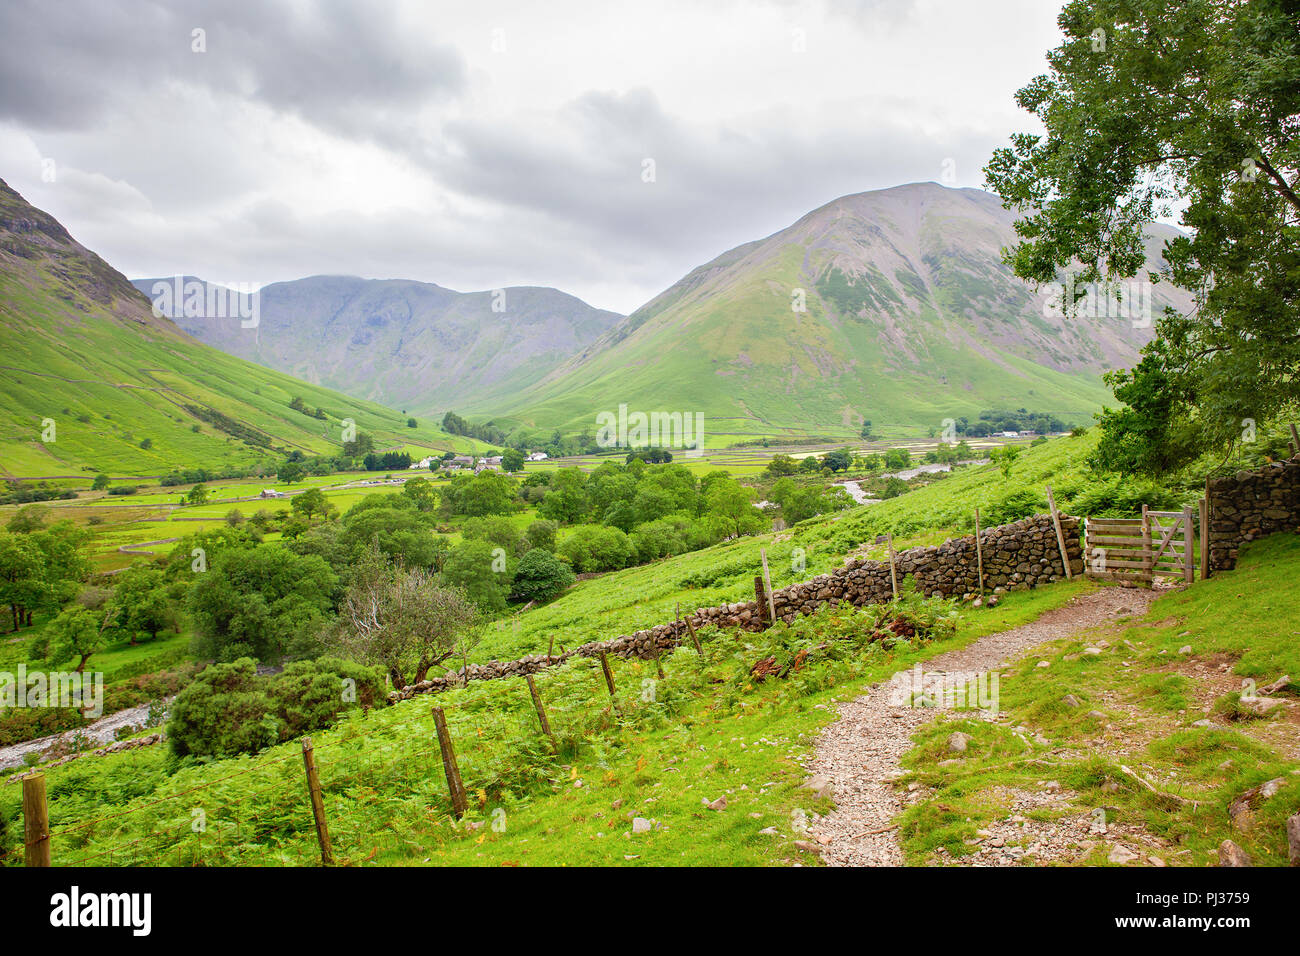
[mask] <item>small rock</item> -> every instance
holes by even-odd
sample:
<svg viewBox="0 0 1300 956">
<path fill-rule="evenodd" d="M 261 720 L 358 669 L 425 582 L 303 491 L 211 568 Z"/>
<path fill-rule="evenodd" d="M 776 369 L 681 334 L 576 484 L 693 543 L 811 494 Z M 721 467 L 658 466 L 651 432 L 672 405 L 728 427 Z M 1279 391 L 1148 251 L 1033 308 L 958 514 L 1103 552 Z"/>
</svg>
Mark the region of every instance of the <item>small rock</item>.
<svg viewBox="0 0 1300 956">
<path fill-rule="evenodd" d="M 816 855 L 820 855 L 823 849 L 817 844 L 797 839 L 794 843 L 795 848 L 803 852 L 810 853 Z"/>
<path fill-rule="evenodd" d="M 1249 867 L 1253 865 L 1249 856 L 1241 847 L 1231 840 L 1224 840 L 1219 846 L 1219 865 L 1226 867 Z"/>
<path fill-rule="evenodd" d="M 1050 663 L 1044 660 L 1040 661 L 1036 664 L 1036 667 L 1041 668 L 1046 668 L 1050 667 Z"/>
<path fill-rule="evenodd" d="M 818 798 L 822 798 L 829 799 L 833 798 L 833 783 L 830 777 L 824 774 L 817 774 L 810 778 L 800 786 L 804 789 L 812 790 Z"/>
<path fill-rule="evenodd" d="M 1269 714 L 1284 703 L 1283 699 L 1258 696 L 1248 698 L 1243 696 L 1240 700 L 1241 707 L 1256 715 L 1263 717 Z"/>
<path fill-rule="evenodd" d="M 1068 694 L 1062 698 L 1062 703 L 1066 706 L 1072 709 L 1077 709 L 1081 704 L 1077 697 L 1072 694 Z"/>
<path fill-rule="evenodd" d="M 1086 656 L 1097 656 L 1102 654 L 1102 649 L 1097 647 L 1086 647 L 1082 653 Z"/>
<path fill-rule="evenodd" d="M 727 803 L 726 796 L 724 795 L 712 802 L 707 804 L 707 808 L 716 811 L 721 811 L 727 807 Z"/>
<path fill-rule="evenodd" d="M 1278 679 L 1262 688 L 1261 692 L 1265 694 L 1272 694 L 1277 693 L 1287 687 L 1291 681 L 1290 675 L 1282 675 Z"/>
<path fill-rule="evenodd" d="M 963 753 L 967 751 L 969 742 L 973 739 L 970 735 L 962 732 L 955 732 L 948 737 L 947 745 L 950 752 Z"/>
<path fill-rule="evenodd" d="M 1191 645 L 1184 645 L 1178 649 L 1178 655 L 1190 655 L 1192 651 Z"/>
<path fill-rule="evenodd" d="M 1288 843 L 1288 858 L 1291 866 L 1300 866 L 1300 812 L 1288 818 L 1286 828 Z"/>
<path fill-rule="evenodd" d="M 651 831 L 652 825 L 648 819 L 641 817 L 635 817 L 633 820 L 632 833 L 641 833 Z"/>
<path fill-rule="evenodd" d="M 1108 862 L 1118 865 L 1124 865 L 1137 859 L 1138 855 L 1122 845 L 1116 845 L 1108 856 Z"/>
<path fill-rule="evenodd" d="M 1201 728 L 1206 728 L 1212 726 L 1211 721 L 1207 719 L 1199 719 L 1201 720 L 1194 721 L 1191 726 Z"/>
<path fill-rule="evenodd" d="M 1238 829 L 1244 831 L 1249 829 L 1253 824 L 1254 811 L 1258 804 L 1274 796 L 1285 782 L 1283 778 L 1273 778 L 1260 785 L 1247 790 L 1230 803 L 1228 810 L 1229 817 Z"/>
</svg>

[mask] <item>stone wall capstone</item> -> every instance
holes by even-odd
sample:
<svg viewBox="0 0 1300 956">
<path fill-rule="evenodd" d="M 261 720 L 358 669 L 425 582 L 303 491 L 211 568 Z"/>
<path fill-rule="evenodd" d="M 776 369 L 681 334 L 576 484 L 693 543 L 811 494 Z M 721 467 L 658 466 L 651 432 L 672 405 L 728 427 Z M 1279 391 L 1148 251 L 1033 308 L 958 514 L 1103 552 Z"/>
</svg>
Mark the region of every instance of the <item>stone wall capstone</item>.
<svg viewBox="0 0 1300 956">
<path fill-rule="evenodd" d="M 1210 513 L 1210 568 L 1215 571 L 1234 569 L 1242 543 L 1279 532 L 1300 530 L 1300 454 L 1290 459 L 1271 463 L 1255 471 L 1239 471 L 1234 475 L 1212 479 L 1207 487 Z"/>
<path fill-rule="evenodd" d="M 980 531 L 985 589 L 1022 590 L 1063 579 L 1065 575 L 1053 521 L 1050 515 L 1038 515 Z M 859 606 L 887 602 L 892 596 L 889 561 L 853 559 L 830 572 L 772 592 L 777 617 L 787 623 L 828 603 L 835 605 L 846 602 Z M 974 534 L 932 546 L 919 547 L 896 553 L 895 562 L 899 585 L 910 575 L 923 595 L 970 598 L 978 592 L 978 565 Z M 674 621 L 604 641 L 590 642 L 557 655 L 532 655 L 512 661 L 468 665 L 468 680 L 485 680 L 526 675 L 564 662 L 575 655 L 593 657 L 603 652 L 623 657 L 654 658 L 656 647 L 664 651 L 690 640 L 684 623 Z M 757 630 L 763 628 L 763 611 L 755 601 L 697 609 L 689 618 L 695 628 L 711 625 Z M 389 694 L 393 701 L 464 685 L 462 670 L 443 676 L 428 679 Z M 1079 518 L 1063 515 L 1059 516 L 1072 574 L 1084 573 Z"/>
</svg>

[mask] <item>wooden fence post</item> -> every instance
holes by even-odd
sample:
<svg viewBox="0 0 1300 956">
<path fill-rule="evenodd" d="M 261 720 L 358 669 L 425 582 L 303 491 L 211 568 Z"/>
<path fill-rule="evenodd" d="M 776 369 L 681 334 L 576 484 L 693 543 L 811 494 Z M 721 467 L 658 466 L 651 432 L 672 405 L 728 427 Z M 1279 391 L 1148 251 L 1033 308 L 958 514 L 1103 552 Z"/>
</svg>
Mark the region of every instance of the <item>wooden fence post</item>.
<svg viewBox="0 0 1300 956">
<path fill-rule="evenodd" d="M 1191 507 L 1185 507 L 1183 513 L 1184 541 L 1184 581 L 1191 584 L 1195 579 L 1195 553 L 1193 549 L 1193 539 L 1194 541 L 1192 518 L 1192 511 Z"/>
<path fill-rule="evenodd" d="M 754 585 L 756 601 L 756 609 L 758 613 L 759 621 L 761 625 L 770 625 L 771 622 L 768 617 L 766 597 L 764 592 L 763 579 L 761 575 L 754 576 Z"/>
<path fill-rule="evenodd" d="M 772 585 L 765 547 L 761 548 L 760 552 L 763 570 L 763 579 L 767 600 L 769 614 L 768 619 L 771 624 L 775 624 L 776 618 Z"/>
<path fill-rule="evenodd" d="M 459 820 L 468 810 L 468 799 L 459 772 L 443 709 L 434 705 L 432 709 L 445 773 L 448 783 L 450 797 L 455 815 Z"/>
<path fill-rule="evenodd" d="M 897 599 L 898 595 L 898 591 L 895 562 L 895 553 L 892 541 L 892 532 L 888 532 L 888 543 L 891 578 L 891 586 L 893 599 Z"/>
<path fill-rule="evenodd" d="M 1148 585 L 1152 585 L 1154 578 L 1153 568 L 1154 564 L 1151 548 L 1150 519 L 1148 513 L 1148 506 L 1144 503 L 1142 507 L 1143 556 L 1144 572 Z"/>
<path fill-rule="evenodd" d="M 982 566 L 982 549 L 980 541 L 980 527 L 979 508 L 974 508 L 975 526 L 975 541 L 977 553 L 977 559 L 979 591 L 982 598 L 985 592 L 983 571 Z"/>
<path fill-rule="evenodd" d="M 310 737 L 304 737 L 302 741 L 302 750 L 308 785 L 310 799 L 323 865 L 333 864 L 332 850 L 323 803 L 322 793 L 314 757 L 313 745 Z"/>
<path fill-rule="evenodd" d="M 525 679 L 540 722 L 543 733 L 550 738 L 554 747 L 555 741 L 541 698 L 531 674 L 525 674 Z"/>
<path fill-rule="evenodd" d="M 43 774 L 33 774 L 22 778 L 22 803 L 24 819 L 25 841 L 25 867 L 51 867 L 51 853 L 48 811 L 45 780 Z"/>
<path fill-rule="evenodd" d="M 684 620 L 690 637 L 699 658 L 700 662 L 703 662 L 703 653 L 701 645 L 694 628 L 689 615 Z M 677 616 L 679 620 L 683 620 L 680 613 L 680 603 L 677 606 Z"/>
<path fill-rule="evenodd" d="M 666 680 L 666 676 L 662 666 L 660 649 L 657 640 L 653 640 L 651 645 L 654 653 L 654 659 L 659 680 Z"/>
<path fill-rule="evenodd" d="M 1201 580 L 1204 580 L 1210 576 L 1209 514 L 1208 499 L 1203 496 L 1199 501 L 1200 547 Z"/>
<path fill-rule="evenodd" d="M 1047 495 L 1062 560 L 1066 578 L 1071 580 L 1072 574 L 1059 513 L 1057 509 L 1051 487 L 1046 485 Z"/>
<path fill-rule="evenodd" d="M 601 665 L 604 677 L 611 700 L 611 705 L 617 710 L 616 690 L 611 668 L 608 661 L 607 653 L 602 651 L 599 655 Z"/>
</svg>

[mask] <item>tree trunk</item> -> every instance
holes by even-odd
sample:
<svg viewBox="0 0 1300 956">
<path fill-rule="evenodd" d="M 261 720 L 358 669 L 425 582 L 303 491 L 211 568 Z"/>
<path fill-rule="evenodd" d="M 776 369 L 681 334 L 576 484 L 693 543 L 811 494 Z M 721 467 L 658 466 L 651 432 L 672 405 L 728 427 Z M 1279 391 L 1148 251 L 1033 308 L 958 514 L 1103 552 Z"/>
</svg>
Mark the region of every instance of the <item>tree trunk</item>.
<svg viewBox="0 0 1300 956">
<path fill-rule="evenodd" d="M 87 662 L 92 655 L 87 653 L 82 655 L 79 663 L 75 670 L 76 673 L 82 673 Z"/>
</svg>

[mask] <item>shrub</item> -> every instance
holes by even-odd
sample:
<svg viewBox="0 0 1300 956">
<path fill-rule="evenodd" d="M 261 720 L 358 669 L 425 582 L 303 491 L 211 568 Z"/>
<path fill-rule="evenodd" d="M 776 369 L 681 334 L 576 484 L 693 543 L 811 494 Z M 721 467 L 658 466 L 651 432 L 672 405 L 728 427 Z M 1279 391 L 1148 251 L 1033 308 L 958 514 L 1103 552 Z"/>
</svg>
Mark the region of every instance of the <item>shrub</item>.
<svg viewBox="0 0 1300 956">
<path fill-rule="evenodd" d="M 252 753 L 316 729 L 332 726 L 342 712 L 358 704 L 367 708 L 382 700 L 385 684 L 379 670 L 331 658 L 291 663 L 281 675 L 258 677 L 254 660 L 243 658 L 231 663 L 210 665 L 173 701 L 167 729 L 169 744 L 175 755 L 214 759 Z"/>
<path fill-rule="evenodd" d="M 528 601 L 546 601 L 568 588 L 575 580 L 573 571 L 550 552 L 540 548 L 533 548 L 526 553 L 517 566 L 513 584 L 514 597 Z"/>
</svg>

